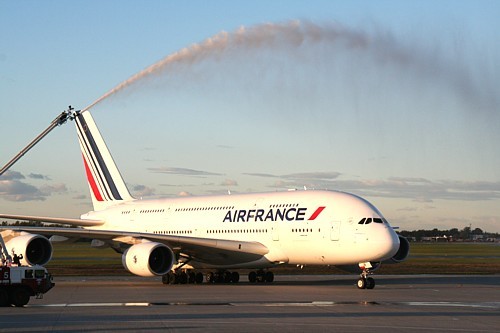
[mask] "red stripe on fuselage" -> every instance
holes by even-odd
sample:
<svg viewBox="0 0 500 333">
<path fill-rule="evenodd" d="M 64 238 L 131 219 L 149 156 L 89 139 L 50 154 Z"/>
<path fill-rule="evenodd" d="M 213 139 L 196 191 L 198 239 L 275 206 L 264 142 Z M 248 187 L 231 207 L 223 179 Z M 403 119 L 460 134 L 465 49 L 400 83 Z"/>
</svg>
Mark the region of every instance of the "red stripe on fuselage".
<svg viewBox="0 0 500 333">
<path fill-rule="evenodd" d="M 318 207 L 316 210 L 311 216 L 308 220 L 315 220 L 319 215 L 325 208 L 324 206 L 320 206 L 322 207 Z"/>
<path fill-rule="evenodd" d="M 97 187 L 97 185 L 89 168 L 84 156 L 82 155 L 83 159 L 86 173 L 88 181 L 93 193 L 95 198 L 99 201 L 104 201 Z"/>
</svg>

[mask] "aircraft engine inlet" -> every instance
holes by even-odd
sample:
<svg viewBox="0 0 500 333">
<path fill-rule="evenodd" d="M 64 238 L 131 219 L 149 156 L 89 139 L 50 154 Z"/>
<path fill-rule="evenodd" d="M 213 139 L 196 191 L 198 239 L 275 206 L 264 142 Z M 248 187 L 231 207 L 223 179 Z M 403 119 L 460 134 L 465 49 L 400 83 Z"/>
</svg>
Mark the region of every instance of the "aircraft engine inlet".
<svg viewBox="0 0 500 333">
<path fill-rule="evenodd" d="M 15 255 L 24 257 L 19 261 L 23 265 L 44 265 L 50 261 L 53 251 L 52 245 L 46 237 L 40 235 L 27 233 L 23 233 L 19 236 L 15 237 L 7 242 L 6 241 L 6 246 L 12 257 Z"/>
<path fill-rule="evenodd" d="M 405 261 L 409 255 L 410 247 L 409 241 L 404 237 L 400 235 L 398 235 L 400 243 L 399 249 L 398 250 L 396 254 L 391 258 L 387 260 L 386 260 L 382 262 L 386 264 L 389 263 L 399 263 Z"/>
<path fill-rule="evenodd" d="M 163 275 L 170 271 L 175 261 L 175 256 L 171 249 L 162 243 L 148 242 L 136 244 L 127 249 L 122 256 L 122 264 L 127 270 L 136 275 L 146 277 L 158 276 Z"/>
</svg>

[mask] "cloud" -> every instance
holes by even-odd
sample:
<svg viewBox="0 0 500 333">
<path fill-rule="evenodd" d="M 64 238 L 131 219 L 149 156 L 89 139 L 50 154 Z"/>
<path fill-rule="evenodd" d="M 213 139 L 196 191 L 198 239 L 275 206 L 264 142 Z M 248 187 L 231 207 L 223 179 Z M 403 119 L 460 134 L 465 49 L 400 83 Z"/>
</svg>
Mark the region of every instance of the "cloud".
<svg viewBox="0 0 500 333">
<path fill-rule="evenodd" d="M 264 173 L 244 173 L 244 175 L 259 177 L 268 178 L 279 178 L 289 180 L 329 180 L 338 178 L 342 174 L 338 172 L 304 172 L 302 173 L 295 173 L 283 175 L 276 175 Z"/>
<path fill-rule="evenodd" d="M 39 189 L 41 193 L 46 196 L 49 196 L 55 193 L 57 194 L 66 193 L 67 191 L 66 185 L 61 183 L 57 184 L 49 185 L 42 185 Z"/>
<path fill-rule="evenodd" d="M 13 171 L 7 171 L 1 176 L 0 177 L 0 181 L 8 180 L 12 180 L 25 179 L 25 176 L 20 173 L 21 172 Z"/>
<path fill-rule="evenodd" d="M 307 172 L 303 173 L 296 173 L 280 176 L 281 178 L 288 179 L 293 179 L 312 180 L 329 180 L 338 178 L 341 174 L 342 173 L 334 172 Z"/>
<path fill-rule="evenodd" d="M 50 178 L 51 177 L 45 176 L 41 174 L 30 173 L 28 176 L 28 178 L 34 179 L 45 180 L 50 180 Z"/>
<path fill-rule="evenodd" d="M 425 179 L 405 178 L 392 178 L 384 180 L 337 180 L 330 182 L 323 182 L 322 184 L 327 187 L 353 192 L 363 196 L 395 198 L 407 198 L 412 199 L 417 202 L 431 202 L 434 200 L 459 200 L 468 201 L 491 200 L 500 199 L 500 182 L 468 181 L 443 180 L 435 181 Z"/>
<path fill-rule="evenodd" d="M 73 199 L 78 200 L 86 200 L 88 197 L 86 195 L 82 194 L 78 195 L 75 196 L 71 198 Z"/>
<path fill-rule="evenodd" d="M 238 182 L 235 180 L 234 180 L 227 179 L 225 180 L 219 185 L 224 186 L 238 186 Z"/>
<path fill-rule="evenodd" d="M 144 185 L 133 185 L 131 189 L 134 195 L 138 197 L 143 197 L 154 196 L 155 194 L 155 189 Z"/>
<path fill-rule="evenodd" d="M 58 194 L 67 193 L 68 191 L 65 184 L 60 183 L 56 184 L 45 184 L 39 187 L 27 183 L 23 181 L 26 177 L 19 172 L 13 171 L 9 171 L 0 177 L 0 199 L 17 202 L 30 201 L 44 201 L 48 197 L 54 194 Z M 31 179 L 43 179 L 48 180 L 49 178 L 42 175 L 31 173 L 28 177 Z"/>
<path fill-rule="evenodd" d="M 16 201 L 14 202 L 23 201 L 41 201 L 45 200 L 47 195 L 34 186 L 17 180 L 0 180 L 0 198 L 9 201 Z"/>
<path fill-rule="evenodd" d="M 242 173 L 245 175 L 258 177 L 262 177 L 267 178 L 265 177 L 271 178 L 275 178 L 279 177 L 279 176 L 271 174 L 261 173 Z"/>
<path fill-rule="evenodd" d="M 223 174 L 209 172 L 185 168 L 167 167 L 159 167 L 157 168 L 151 168 L 147 169 L 149 170 L 156 173 L 160 173 L 176 175 L 197 176 L 222 176 Z"/>
<path fill-rule="evenodd" d="M 236 148 L 234 146 L 224 145 L 218 145 L 215 147 L 225 149 L 232 149 Z"/>
<path fill-rule="evenodd" d="M 276 178 L 276 181 L 267 186 L 277 188 L 301 188 L 306 185 L 308 188 L 338 190 L 355 193 L 362 196 L 394 198 L 406 198 L 421 203 L 430 203 L 436 200 L 458 200 L 469 201 L 492 200 L 500 199 L 500 182 L 474 181 L 440 180 L 431 180 L 423 178 L 407 177 L 392 177 L 385 179 L 363 179 L 359 180 L 349 179 L 341 179 L 342 174 L 338 172 L 306 172 L 283 175 L 275 175 L 263 173 L 245 173 L 245 175 L 266 178 Z"/>
</svg>

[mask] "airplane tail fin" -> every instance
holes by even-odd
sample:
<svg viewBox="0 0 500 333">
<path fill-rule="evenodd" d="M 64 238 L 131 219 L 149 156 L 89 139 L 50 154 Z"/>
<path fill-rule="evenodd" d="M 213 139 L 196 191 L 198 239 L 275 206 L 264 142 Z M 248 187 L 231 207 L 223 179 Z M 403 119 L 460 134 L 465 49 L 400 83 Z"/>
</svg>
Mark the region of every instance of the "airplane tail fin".
<svg viewBox="0 0 500 333">
<path fill-rule="evenodd" d="M 75 122 L 88 182 L 92 199 L 94 210 L 101 210 L 113 205 L 128 201 L 133 200 L 117 167 L 89 111 L 75 112 Z"/>
</svg>

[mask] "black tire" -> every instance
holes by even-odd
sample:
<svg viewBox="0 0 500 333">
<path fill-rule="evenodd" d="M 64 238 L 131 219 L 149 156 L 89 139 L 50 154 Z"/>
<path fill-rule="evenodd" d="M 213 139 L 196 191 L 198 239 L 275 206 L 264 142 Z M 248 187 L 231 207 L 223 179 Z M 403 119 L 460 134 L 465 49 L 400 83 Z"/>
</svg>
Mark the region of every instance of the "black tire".
<svg viewBox="0 0 500 333">
<path fill-rule="evenodd" d="M 369 277 L 366 280 L 366 289 L 373 289 L 375 286 L 375 280 L 373 278 Z"/>
<path fill-rule="evenodd" d="M 5 307 L 10 305 L 9 299 L 9 295 L 6 289 L 2 288 L 0 290 L 0 307 Z"/>
<path fill-rule="evenodd" d="M 249 282 L 251 283 L 255 283 L 257 280 L 257 273 L 255 271 L 251 271 L 248 275 Z"/>
<path fill-rule="evenodd" d="M 29 303 L 30 295 L 27 289 L 21 287 L 17 287 L 17 288 L 12 289 L 10 293 L 10 303 L 17 307 L 21 307 Z"/>
<path fill-rule="evenodd" d="M 232 277 L 231 272 L 227 271 L 226 270 L 223 274 L 223 281 L 224 283 L 228 283 L 232 282 L 231 279 Z"/>
<path fill-rule="evenodd" d="M 238 272 L 235 271 L 231 273 L 231 282 L 234 283 L 238 283 L 240 278 L 240 276 Z"/>
<path fill-rule="evenodd" d="M 365 278 L 360 278 L 359 280 L 358 278 L 357 285 L 358 289 L 366 289 L 366 287 L 367 283 Z"/>
<path fill-rule="evenodd" d="M 274 273 L 270 271 L 267 271 L 265 274 L 265 282 L 270 283 L 272 283 L 274 280 Z"/>
<path fill-rule="evenodd" d="M 181 272 L 176 274 L 177 275 L 178 283 L 183 284 L 187 284 L 189 279 L 189 277 L 187 273 L 185 272 Z"/>
<path fill-rule="evenodd" d="M 199 284 L 203 283 L 204 276 L 203 275 L 201 272 L 197 272 L 195 278 L 195 283 Z"/>
<path fill-rule="evenodd" d="M 190 284 L 194 284 L 196 281 L 196 273 L 194 271 L 190 271 L 186 274 L 188 274 L 188 283 Z"/>
<path fill-rule="evenodd" d="M 168 281 L 168 284 L 176 284 L 177 282 L 177 278 L 176 274 L 171 271 L 166 274 L 166 281 Z"/>
</svg>

